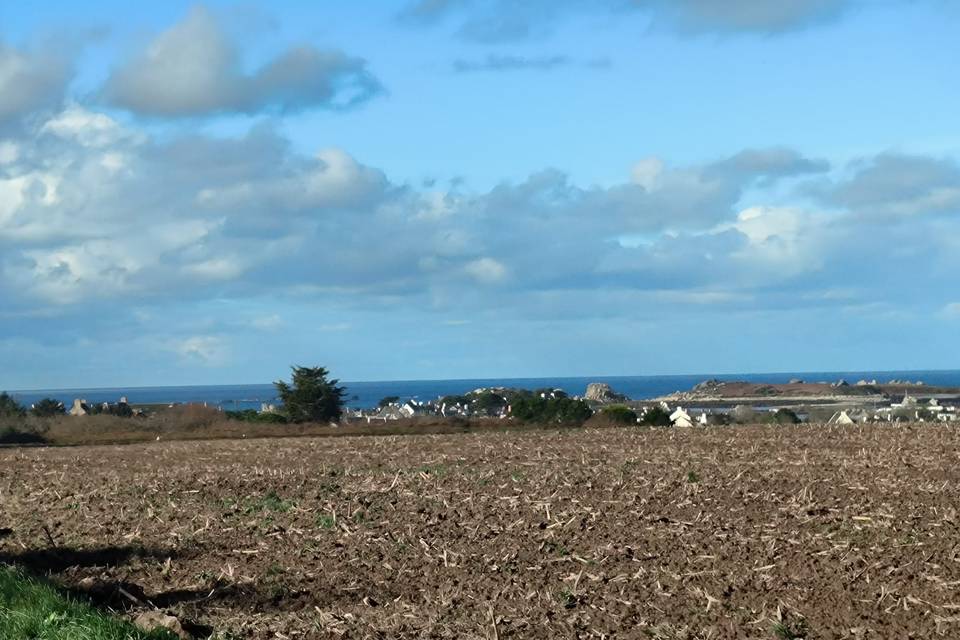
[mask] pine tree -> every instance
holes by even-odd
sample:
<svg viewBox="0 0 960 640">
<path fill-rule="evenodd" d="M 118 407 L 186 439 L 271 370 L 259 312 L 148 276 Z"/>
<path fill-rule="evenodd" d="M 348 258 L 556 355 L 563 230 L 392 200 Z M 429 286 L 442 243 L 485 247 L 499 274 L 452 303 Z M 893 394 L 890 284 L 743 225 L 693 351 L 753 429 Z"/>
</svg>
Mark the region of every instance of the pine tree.
<svg viewBox="0 0 960 640">
<path fill-rule="evenodd" d="M 283 412 L 291 423 L 338 421 L 342 414 L 345 387 L 338 386 L 339 380 L 328 380 L 329 371 L 322 367 L 307 367 L 293 366 L 291 384 L 281 380 L 274 383 L 283 405 Z"/>
</svg>

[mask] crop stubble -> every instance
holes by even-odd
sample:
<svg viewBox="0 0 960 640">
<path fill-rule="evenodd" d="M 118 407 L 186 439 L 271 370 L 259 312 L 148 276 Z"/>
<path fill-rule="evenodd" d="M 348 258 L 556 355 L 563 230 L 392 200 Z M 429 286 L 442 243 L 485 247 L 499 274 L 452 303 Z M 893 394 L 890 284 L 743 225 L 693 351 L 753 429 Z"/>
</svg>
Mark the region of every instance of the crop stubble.
<svg viewBox="0 0 960 640">
<path fill-rule="evenodd" d="M 742 427 L 699 430 L 594 429 L 516 433 L 152 443 L 141 445 L 0 451 L 0 525 L 14 530 L 0 545 L 0 561 L 18 562 L 74 588 L 81 586 L 117 610 L 157 607 L 238 638 L 355 637 L 511 638 L 534 637 L 775 638 L 957 637 L 960 633 L 960 517 L 957 513 L 960 431 L 947 425 L 845 427 Z"/>
</svg>

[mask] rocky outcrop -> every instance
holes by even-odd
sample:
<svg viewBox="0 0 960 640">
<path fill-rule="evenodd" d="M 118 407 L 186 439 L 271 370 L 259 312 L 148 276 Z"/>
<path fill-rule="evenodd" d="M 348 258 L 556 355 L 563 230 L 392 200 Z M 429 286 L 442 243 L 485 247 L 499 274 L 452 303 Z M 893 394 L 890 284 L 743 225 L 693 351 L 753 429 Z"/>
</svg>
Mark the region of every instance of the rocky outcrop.
<svg viewBox="0 0 960 640">
<path fill-rule="evenodd" d="M 608 383 L 589 383 L 586 390 L 584 398 L 587 400 L 601 403 L 616 402 L 622 402 L 630 400 L 626 395 L 615 392 Z"/>
<path fill-rule="evenodd" d="M 692 389 L 693 392 L 703 393 L 707 393 L 715 391 L 725 383 L 717 379 L 709 379 L 695 385 Z"/>
</svg>

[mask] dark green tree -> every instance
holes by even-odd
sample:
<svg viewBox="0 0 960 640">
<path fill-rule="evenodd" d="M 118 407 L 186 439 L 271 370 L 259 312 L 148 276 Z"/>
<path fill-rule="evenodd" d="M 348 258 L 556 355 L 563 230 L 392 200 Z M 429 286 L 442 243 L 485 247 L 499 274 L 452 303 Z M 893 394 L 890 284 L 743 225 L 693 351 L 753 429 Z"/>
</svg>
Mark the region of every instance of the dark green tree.
<svg viewBox="0 0 960 640">
<path fill-rule="evenodd" d="M 502 409 L 508 405 L 507 399 L 502 395 L 496 392 L 487 390 L 475 395 L 472 401 L 473 410 L 488 416 L 496 416 Z"/>
<path fill-rule="evenodd" d="M 650 426 L 669 426 L 672 424 L 670 420 L 670 414 L 665 410 L 658 406 L 656 406 L 651 408 L 641 417 L 640 424 Z"/>
<path fill-rule="evenodd" d="M 378 407 L 382 408 L 394 403 L 398 402 L 400 398 L 394 395 L 395 396 L 387 396 L 382 398 L 378 403 Z"/>
<path fill-rule="evenodd" d="M 592 416 L 592 410 L 586 402 L 565 397 L 555 398 L 544 397 L 527 392 L 518 392 L 511 397 L 511 416 L 520 421 L 539 424 L 549 424 L 580 425 Z"/>
<path fill-rule="evenodd" d="M 8 418 L 21 417 L 26 416 L 26 410 L 11 396 L 6 392 L 2 392 L 0 395 L 0 417 Z"/>
<path fill-rule="evenodd" d="M 51 417 L 65 414 L 65 408 L 62 402 L 51 398 L 44 398 L 33 405 L 31 412 L 34 416 L 41 417 Z"/>
<path fill-rule="evenodd" d="M 329 371 L 322 367 L 307 367 L 293 366 L 291 384 L 281 380 L 274 383 L 283 405 L 283 411 L 289 421 L 294 423 L 309 422 L 326 422 L 339 420 L 342 414 L 345 387 L 338 386 L 339 380 L 328 380 Z"/>
</svg>

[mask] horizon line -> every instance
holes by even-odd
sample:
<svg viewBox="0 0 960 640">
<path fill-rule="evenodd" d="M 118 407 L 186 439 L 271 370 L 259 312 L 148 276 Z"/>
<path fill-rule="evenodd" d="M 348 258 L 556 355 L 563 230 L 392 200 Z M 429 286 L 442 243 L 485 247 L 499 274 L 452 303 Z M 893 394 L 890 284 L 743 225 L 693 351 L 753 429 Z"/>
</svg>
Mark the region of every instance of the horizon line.
<svg viewBox="0 0 960 640">
<path fill-rule="evenodd" d="M 607 375 L 515 376 L 497 377 L 453 378 L 393 379 L 383 380 L 353 380 L 349 381 L 337 379 L 338 383 L 345 385 L 356 384 L 377 384 L 435 382 L 500 381 L 550 379 L 556 380 L 636 378 L 655 378 L 688 377 L 733 376 L 828 374 L 870 373 L 874 374 L 891 373 L 944 373 L 960 371 L 960 369 L 850 369 L 848 370 L 832 370 L 736 372 L 728 372 L 660 374 Z M 120 389 L 130 390 L 211 387 L 235 387 L 272 385 L 274 382 L 255 382 L 251 383 L 171 384 L 126 386 L 58 387 L 23 389 L 12 389 L 5 391 L 10 394 L 60 391 L 102 391 Z"/>
</svg>

